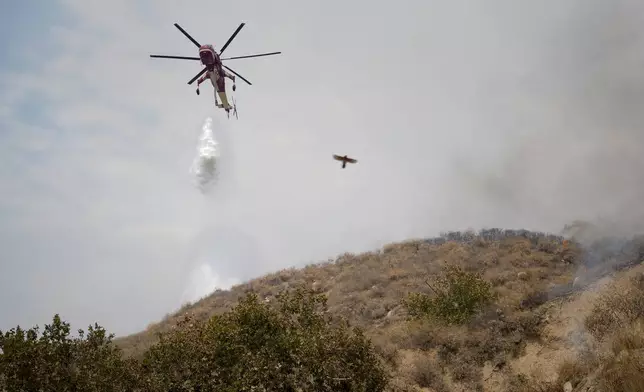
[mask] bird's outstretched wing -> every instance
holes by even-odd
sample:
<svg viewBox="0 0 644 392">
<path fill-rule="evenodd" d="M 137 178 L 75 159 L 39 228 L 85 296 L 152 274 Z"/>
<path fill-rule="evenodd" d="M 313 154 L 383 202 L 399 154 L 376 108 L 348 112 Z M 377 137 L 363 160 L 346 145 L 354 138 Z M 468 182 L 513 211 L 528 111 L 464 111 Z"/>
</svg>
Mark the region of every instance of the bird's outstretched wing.
<svg viewBox="0 0 644 392">
<path fill-rule="evenodd" d="M 357 163 L 357 160 L 352 158 L 348 158 L 347 156 L 346 161 L 346 162 L 351 163 Z"/>
<path fill-rule="evenodd" d="M 343 161 L 345 159 L 342 156 L 336 155 L 334 153 L 333 157 L 334 159 L 339 161 Z"/>
</svg>

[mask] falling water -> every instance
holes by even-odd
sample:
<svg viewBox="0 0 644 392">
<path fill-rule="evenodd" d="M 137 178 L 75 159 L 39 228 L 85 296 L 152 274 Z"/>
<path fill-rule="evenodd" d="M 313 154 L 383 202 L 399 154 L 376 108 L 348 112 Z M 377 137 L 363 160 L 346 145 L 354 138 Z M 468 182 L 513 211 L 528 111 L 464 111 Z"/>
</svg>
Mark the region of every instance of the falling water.
<svg viewBox="0 0 644 392">
<path fill-rule="evenodd" d="M 218 150 L 218 144 L 214 137 L 212 129 L 212 118 L 208 117 L 205 121 L 202 127 L 202 133 L 199 140 L 197 148 L 197 153 L 189 172 L 195 176 L 195 182 L 200 191 L 205 194 L 209 192 L 216 183 L 219 175 L 218 166 L 219 151 Z"/>
</svg>

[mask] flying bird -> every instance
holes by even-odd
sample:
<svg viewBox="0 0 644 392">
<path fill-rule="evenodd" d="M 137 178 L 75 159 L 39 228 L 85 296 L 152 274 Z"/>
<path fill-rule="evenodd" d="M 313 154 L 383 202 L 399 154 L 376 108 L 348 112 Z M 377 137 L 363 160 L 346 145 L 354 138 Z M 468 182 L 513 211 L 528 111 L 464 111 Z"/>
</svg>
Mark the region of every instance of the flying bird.
<svg viewBox="0 0 644 392">
<path fill-rule="evenodd" d="M 343 156 L 337 155 L 334 154 L 333 157 L 335 160 L 343 162 L 342 163 L 342 167 L 343 169 L 346 168 L 346 164 L 348 163 L 352 163 L 353 164 L 357 163 L 357 160 L 349 157 L 346 155 Z"/>
</svg>

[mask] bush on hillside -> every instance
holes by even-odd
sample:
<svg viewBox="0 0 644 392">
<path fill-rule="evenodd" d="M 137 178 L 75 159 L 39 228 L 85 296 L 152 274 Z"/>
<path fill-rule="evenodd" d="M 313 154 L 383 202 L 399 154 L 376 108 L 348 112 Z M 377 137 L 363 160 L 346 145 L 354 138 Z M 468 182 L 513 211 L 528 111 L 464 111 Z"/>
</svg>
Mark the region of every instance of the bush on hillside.
<svg viewBox="0 0 644 392">
<path fill-rule="evenodd" d="M 18 326 L 4 333 L 0 332 L 0 391 L 132 391 L 136 381 L 136 364 L 129 360 L 122 360 L 119 350 L 112 343 L 113 335 L 108 335 L 104 329 L 97 325 L 89 327 L 87 334 L 81 329 L 78 337 L 70 338 L 70 325 L 55 314 L 52 324 L 46 325 L 41 337 L 37 326 L 26 331 Z"/>
<path fill-rule="evenodd" d="M 375 350 L 362 332 L 343 323 L 332 323 L 325 317 L 326 297 L 299 288 L 296 292 L 279 294 L 277 308 L 259 301 L 255 294 L 250 293 L 230 312 L 213 317 L 205 323 L 186 320 L 186 325 L 160 337 L 160 341 L 147 352 L 144 361 L 150 380 L 145 390 L 174 391 L 209 390 L 218 391 L 349 391 L 380 392 L 387 386 L 388 376 Z"/>
<path fill-rule="evenodd" d="M 428 317 L 435 318 L 450 324 L 463 324 L 485 306 L 494 300 L 494 295 L 491 284 L 483 279 L 478 273 L 468 272 L 457 266 L 446 266 L 444 275 L 433 284 L 427 283 L 433 292 L 433 296 L 422 293 L 412 293 L 403 301 L 410 316 L 417 319 Z"/>
<path fill-rule="evenodd" d="M 256 295 L 250 293 L 231 311 L 201 323 L 188 319 L 172 331 L 160 336 L 160 341 L 146 352 L 142 361 L 123 358 L 119 349 L 112 344 L 112 336 L 99 326 L 90 327 L 87 334 L 79 329 L 79 337 L 70 338 L 70 326 L 56 315 L 52 324 L 46 326 L 42 336 L 38 338 L 38 326 L 26 331 L 18 327 L 0 335 L 0 391 L 220 391 L 224 392 L 257 391 L 309 391 L 382 392 L 388 384 L 389 376 L 370 342 L 359 329 L 353 329 L 343 322 L 336 322 L 325 317 L 326 297 L 299 288 L 296 292 L 279 294 L 277 307 L 259 301 Z"/>
</svg>

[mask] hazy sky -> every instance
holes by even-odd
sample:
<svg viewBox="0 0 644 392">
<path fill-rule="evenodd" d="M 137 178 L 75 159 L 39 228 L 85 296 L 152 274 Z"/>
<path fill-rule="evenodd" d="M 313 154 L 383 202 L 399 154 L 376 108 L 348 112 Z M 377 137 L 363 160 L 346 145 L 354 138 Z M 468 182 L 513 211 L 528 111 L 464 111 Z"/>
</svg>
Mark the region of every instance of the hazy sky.
<svg viewBox="0 0 644 392">
<path fill-rule="evenodd" d="M 644 135 L 644 3 L 638 1 L 571 0 L 539 2 L 508 0 L 311 1 L 263 0 L 219 2 L 208 1 L 58 0 L 47 1 L 4 0 L 0 21 L 0 329 L 46 323 L 57 312 L 77 329 L 97 321 L 119 335 L 134 332 L 179 307 L 188 296 L 205 295 L 203 290 L 287 267 L 326 259 L 344 252 L 369 250 L 399 239 L 434 235 L 443 230 L 497 226 L 557 231 L 571 219 L 592 219 L 598 215 L 634 224 L 643 214 Z M 212 86 L 205 84 L 199 97 L 186 82 L 201 69 L 197 62 L 150 59 L 149 53 L 196 56 L 196 48 L 172 24 L 178 22 L 199 41 L 220 47 L 242 21 L 247 24 L 226 51 L 227 56 L 282 50 L 281 56 L 226 62 L 255 85 L 238 84 L 239 121 L 225 119 L 225 113 L 213 108 Z M 189 170 L 204 120 L 211 115 L 225 161 L 216 194 L 203 196 L 193 185 Z M 331 154 L 353 155 L 360 162 L 342 170 Z"/>
</svg>

